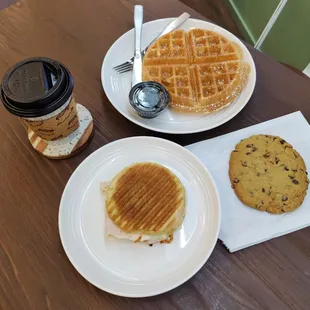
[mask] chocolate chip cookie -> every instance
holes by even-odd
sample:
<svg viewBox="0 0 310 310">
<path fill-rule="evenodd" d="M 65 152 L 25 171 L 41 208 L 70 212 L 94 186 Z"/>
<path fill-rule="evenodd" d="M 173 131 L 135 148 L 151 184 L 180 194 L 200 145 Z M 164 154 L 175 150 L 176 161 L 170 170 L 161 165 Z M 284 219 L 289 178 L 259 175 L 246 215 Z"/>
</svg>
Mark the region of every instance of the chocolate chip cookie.
<svg viewBox="0 0 310 310">
<path fill-rule="evenodd" d="M 230 157 L 229 168 L 229 175 L 232 186 L 239 199 L 246 205 L 259 210 L 277 214 L 293 211 L 301 205 L 305 197 L 308 187 L 309 182 L 304 161 L 297 151 L 288 143 L 280 137 L 268 135 L 254 135 L 238 143 L 232 152 Z"/>
</svg>

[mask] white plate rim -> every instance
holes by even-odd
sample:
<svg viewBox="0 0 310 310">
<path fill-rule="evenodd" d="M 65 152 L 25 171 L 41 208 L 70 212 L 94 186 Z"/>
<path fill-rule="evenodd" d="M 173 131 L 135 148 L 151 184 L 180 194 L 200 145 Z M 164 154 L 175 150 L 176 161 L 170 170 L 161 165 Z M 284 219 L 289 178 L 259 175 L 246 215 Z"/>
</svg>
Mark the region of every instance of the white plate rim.
<svg viewBox="0 0 310 310">
<path fill-rule="evenodd" d="M 222 32 L 234 37 L 235 42 L 239 44 L 244 52 L 248 54 L 250 61 L 251 73 L 250 73 L 253 78 L 253 82 L 250 86 L 248 94 L 245 99 L 243 103 L 237 108 L 233 114 L 227 117 L 215 124 L 211 126 L 202 126 L 201 128 L 193 129 L 189 129 L 167 130 L 163 129 L 150 125 L 141 122 L 139 118 L 135 118 L 129 113 L 127 113 L 118 108 L 118 106 L 112 102 L 111 97 L 107 91 L 108 88 L 104 76 L 105 67 L 107 64 L 106 60 L 110 55 L 112 49 L 123 37 L 133 30 L 133 28 L 129 30 L 123 34 L 111 45 L 104 58 L 102 63 L 101 70 L 101 81 L 103 89 L 111 105 L 122 115 L 127 119 L 132 122 L 141 127 L 154 131 L 163 133 L 176 134 L 187 134 L 203 132 L 209 130 L 216 128 L 220 126 L 229 121 L 239 114 L 249 101 L 254 91 L 256 83 L 257 76 L 255 63 L 251 54 L 245 45 L 240 39 L 230 32 L 222 27 L 210 22 L 198 19 L 193 18 L 189 18 L 190 21 L 195 22 L 202 22 L 208 25 L 218 29 Z M 155 24 L 159 21 L 169 20 L 172 18 L 163 18 L 150 21 L 143 24 Z M 234 102 L 238 99 L 240 95 L 234 100 Z"/>
<path fill-rule="evenodd" d="M 58 217 L 58 223 L 60 240 L 67 257 L 76 270 L 83 278 L 96 287 L 104 291 L 112 294 L 118 296 L 134 298 L 149 297 L 159 295 L 174 289 L 183 284 L 195 275 L 203 266 L 207 261 L 215 248 L 218 238 L 220 229 L 221 217 L 221 210 L 220 197 L 214 179 L 209 171 L 198 158 L 198 157 L 188 150 L 174 142 L 161 138 L 145 136 L 139 136 L 135 137 L 130 137 L 117 140 L 107 144 L 101 147 L 84 159 L 75 170 L 70 177 L 63 192 L 60 203 Z M 79 168 L 84 165 L 94 157 L 97 152 L 107 146 L 115 145 L 120 143 L 124 140 L 146 140 L 159 141 L 173 145 L 191 156 L 193 159 L 208 176 L 213 188 L 213 193 L 215 196 L 217 204 L 217 213 L 218 217 L 216 225 L 217 229 L 214 235 L 215 236 L 212 241 L 212 245 L 205 254 L 195 269 L 185 277 L 184 277 L 179 281 L 167 288 L 146 294 L 132 294 L 120 293 L 101 286 L 101 285 L 89 279 L 89 277 L 82 272 L 80 268 L 76 263 L 73 255 L 71 255 L 70 251 L 66 244 L 63 231 L 64 232 L 62 215 L 62 211 L 65 207 L 63 202 L 65 196 L 66 188 L 70 186 L 70 182 L 75 176 L 79 172 Z"/>
</svg>

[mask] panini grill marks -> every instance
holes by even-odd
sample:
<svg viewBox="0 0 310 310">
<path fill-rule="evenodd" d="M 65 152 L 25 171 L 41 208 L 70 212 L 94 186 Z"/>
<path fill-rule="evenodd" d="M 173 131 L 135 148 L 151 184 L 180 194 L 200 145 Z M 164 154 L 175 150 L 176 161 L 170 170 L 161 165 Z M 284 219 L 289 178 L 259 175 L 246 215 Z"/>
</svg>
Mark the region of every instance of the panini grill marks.
<svg viewBox="0 0 310 310">
<path fill-rule="evenodd" d="M 148 179 L 146 176 L 147 182 L 141 181 L 141 173 L 138 168 L 133 170 L 137 174 L 135 175 L 132 174 L 133 171 L 127 170 L 123 176 L 127 177 L 122 179 L 120 178 L 116 180 L 117 187 L 121 183 L 125 184 L 125 189 L 126 187 L 130 188 L 127 191 L 123 192 L 116 187 L 115 193 L 111 199 L 112 206 L 116 206 L 115 211 L 118 211 L 113 218 L 116 222 L 120 216 L 121 217 L 123 213 L 127 214 L 132 211 L 130 207 L 130 202 L 132 201 L 127 201 L 128 197 L 131 197 L 131 199 L 136 199 L 136 191 L 141 193 L 146 192 L 145 189 L 149 188 L 153 180 L 156 175 L 152 174 Z M 135 182 L 135 187 L 128 187 L 127 182 L 130 178 L 134 184 Z M 142 174 L 147 175 L 148 169 Z M 148 166 L 149 170 L 151 170 L 153 166 Z M 137 185 L 137 181 L 143 184 L 141 187 L 139 183 Z M 140 199 L 145 197 L 142 196 Z"/>
<path fill-rule="evenodd" d="M 143 201 L 140 197 L 138 198 L 136 193 L 132 192 L 130 196 L 140 203 L 137 205 L 129 203 L 125 201 L 128 196 L 126 196 L 124 200 L 120 201 L 115 201 L 115 206 L 119 209 L 118 216 L 115 221 L 120 221 L 125 225 L 120 225 L 124 231 L 131 231 L 131 225 L 126 225 L 128 219 L 137 218 L 143 218 L 144 214 L 150 210 L 144 206 L 150 205 L 152 201 L 147 201 L 149 194 L 150 196 L 150 191 L 146 190 L 151 187 L 147 185 L 137 190 L 144 194 L 142 195 Z M 160 178 L 156 182 L 156 186 L 159 188 L 153 189 L 156 193 L 160 193 L 163 185 L 163 180 L 168 176 L 162 173 Z M 153 174 L 151 178 L 151 183 L 149 180 L 148 184 L 153 183 L 154 179 L 158 175 L 154 173 Z M 142 215 L 141 212 L 145 212 Z M 146 184 L 143 181 L 141 182 Z"/>
<path fill-rule="evenodd" d="M 115 202 L 115 198 L 117 198 L 119 194 L 116 190 L 115 192 L 115 181 L 114 179 L 109 187 L 108 198 L 106 202 L 106 209 L 110 212 L 113 207 Z M 132 189 L 134 185 L 134 178 L 130 179 L 128 179 L 128 191 L 132 190 Z M 109 195 L 110 190 L 113 190 L 113 195 L 111 198 Z M 113 211 L 115 210 L 112 210 L 112 212 L 110 215 L 110 217 L 112 217 L 114 212 Z M 123 176 L 117 176 L 117 178 L 121 177 Z M 122 174 L 125 175 L 125 172 Z"/>
<path fill-rule="evenodd" d="M 163 185 L 164 190 L 167 194 L 166 195 L 162 193 L 158 192 L 156 196 L 152 197 L 152 204 L 155 200 L 156 204 L 150 209 L 146 207 L 142 214 L 139 214 L 139 220 L 134 224 L 132 229 L 145 231 L 152 232 L 157 232 L 161 229 L 161 232 L 170 233 L 170 231 L 166 231 L 166 227 L 170 223 L 167 223 L 168 220 L 172 221 L 174 219 L 174 215 L 176 211 L 180 206 L 180 202 L 183 198 L 182 196 L 180 199 L 180 189 L 178 185 L 178 180 L 174 179 L 172 184 L 166 185 L 168 184 Z"/>
<path fill-rule="evenodd" d="M 175 189 L 174 187 L 176 186 L 172 179 L 170 174 L 165 175 L 164 172 L 164 178 L 160 177 L 160 180 L 157 180 L 158 188 L 154 188 L 153 192 L 148 191 L 146 199 L 149 202 L 146 204 L 142 201 L 137 200 L 137 204 L 132 207 L 132 212 L 125 215 L 125 218 L 122 218 L 122 222 L 126 222 L 126 219 L 129 223 L 129 225 L 125 225 L 126 230 L 133 231 L 137 231 L 141 230 L 141 225 L 145 220 L 149 219 L 154 223 L 153 213 L 156 213 L 156 207 L 160 206 L 163 199 L 159 198 L 162 196 L 161 188 L 169 186 L 169 191 Z M 145 226 L 144 230 L 151 230 L 151 227 Z M 160 182 L 166 178 L 166 183 Z M 163 174 L 163 170 L 156 174 Z M 158 201 L 155 205 L 152 206 L 152 203 Z M 131 213 L 134 216 L 130 217 Z M 154 208 L 149 207 L 151 206 Z"/>
<path fill-rule="evenodd" d="M 154 228 L 154 223 L 156 223 L 156 219 L 154 215 L 158 212 L 162 212 L 161 211 L 158 207 L 160 208 L 163 204 L 165 197 L 159 192 L 151 198 L 151 202 L 140 209 L 140 212 L 136 213 L 131 220 L 131 224 L 127 226 L 130 231 L 134 231 L 136 232 L 141 231 L 148 232 L 157 232 Z M 173 214 L 173 210 L 169 210 L 171 211 L 169 215 L 172 216 Z M 152 207 L 152 205 L 155 201 L 155 203 Z M 171 185 L 174 186 L 176 185 Z"/>
<path fill-rule="evenodd" d="M 178 191 L 182 193 L 175 197 L 168 197 L 160 203 L 165 206 L 161 210 L 157 215 L 155 212 L 155 219 L 152 220 L 154 224 L 151 228 L 151 231 L 156 231 L 163 230 L 168 233 L 172 233 L 175 229 L 179 227 L 183 220 L 183 216 L 180 218 L 182 219 L 179 223 L 176 219 L 176 213 L 178 209 L 182 208 L 182 213 L 185 213 L 185 206 L 184 193 L 182 188 L 178 188 Z M 151 223 L 147 223 L 148 225 Z"/>
<path fill-rule="evenodd" d="M 123 205 L 123 202 L 131 191 L 134 191 L 137 186 L 137 181 L 140 177 L 139 170 L 135 167 L 136 165 L 132 166 L 124 169 L 121 175 L 117 175 L 113 181 L 112 182 L 112 187 L 114 191 L 113 196 L 108 198 L 107 204 L 111 205 L 112 204 L 113 205 L 108 208 L 110 208 L 114 206 L 116 201 L 118 201 L 120 205 Z M 123 191 L 119 191 L 115 189 L 116 185 L 121 181 L 124 185 L 125 183 L 125 188 L 127 188 L 127 190 Z M 147 172 L 153 168 L 149 165 L 145 165 L 144 170 L 145 168 L 144 174 L 149 173 Z M 149 178 L 148 182 L 143 185 L 143 187 L 146 187 L 151 180 Z"/>
<path fill-rule="evenodd" d="M 116 185 L 112 186 L 119 195 L 114 196 L 106 203 L 109 204 L 109 209 L 113 208 L 117 208 L 117 213 L 110 217 L 117 226 L 120 221 L 126 225 L 118 225 L 122 230 L 126 231 L 139 230 L 142 224 L 146 231 L 152 223 L 153 217 L 153 213 L 157 213 L 161 211 L 162 217 L 164 219 L 164 210 L 160 210 L 156 212 L 157 204 L 153 205 L 154 212 L 150 212 L 150 208 L 146 207 L 145 202 L 148 202 L 149 206 L 161 196 L 163 196 L 162 200 L 169 207 L 173 200 L 169 202 L 166 196 L 162 195 L 162 189 L 168 190 L 162 181 L 166 179 L 171 196 L 171 190 L 175 192 L 175 196 L 178 197 L 179 191 L 177 191 L 180 182 L 177 177 L 172 174 L 169 170 L 156 164 L 150 163 L 141 163 L 127 169 L 123 175 L 115 178 Z M 132 176 L 134 175 L 142 185 L 143 189 L 141 192 L 141 188 L 134 192 L 130 189 L 125 191 L 124 196 L 119 188 L 126 188 L 128 181 Z M 152 191 L 144 191 L 150 188 L 149 185 L 145 186 L 146 183 L 151 183 L 158 184 L 158 188 L 155 186 Z M 135 198 L 130 203 L 126 202 L 126 197 Z M 166 223 L 158 224 L 158 229 Z M 139 222 L 132 222 L 132 219 L 136 220 L 138 218 Z M 142 220 L 148 220 L 147 226 Z M 170 218 L 173 214 L 174 210 L 170 212 Z M 113 198 L 119 196 L 119 200 Z M 137 195 L 139 191 L 143 194 Z M 144 172 L 148 170 L 148 174 Z M 140 186 L 139 183 L 137 189 Z"/>
</svg>

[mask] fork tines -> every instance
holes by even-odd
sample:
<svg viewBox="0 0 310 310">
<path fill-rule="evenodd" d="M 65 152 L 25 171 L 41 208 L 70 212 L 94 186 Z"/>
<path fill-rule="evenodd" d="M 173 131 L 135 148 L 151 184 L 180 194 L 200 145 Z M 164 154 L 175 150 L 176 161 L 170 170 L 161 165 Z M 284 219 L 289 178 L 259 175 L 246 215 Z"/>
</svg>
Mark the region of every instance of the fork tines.
<svg viewBox="0 0 310 310">
<path fill-rule="evenodd" d="M 124 73 L 132 70 L 133 64 L 131 62 L 127 61 L 128 62 L 125 62 L 117 66 L 113 67 L 113 69 L 117 71 L 119 73 Z"/>
</svg>

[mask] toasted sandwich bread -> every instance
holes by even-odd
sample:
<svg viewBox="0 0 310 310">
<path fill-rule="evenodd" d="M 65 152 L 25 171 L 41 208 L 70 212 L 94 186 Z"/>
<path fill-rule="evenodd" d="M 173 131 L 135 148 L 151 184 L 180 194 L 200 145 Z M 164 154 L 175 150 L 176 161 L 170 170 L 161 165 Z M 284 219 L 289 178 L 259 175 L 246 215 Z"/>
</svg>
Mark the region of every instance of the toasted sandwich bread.
<svg viewBox="0 0 310 310">
<path fill-rule="evenodd" d="M 185 190 L 183 185 L 179 179 L 168 169 L 158 164 L 152 163 L 137 163 L 125 168 L 119 173 L 105 189 L 106 197 L 106 211 L 109 218 L 113 223 L 108 223 L 107 227 L 114 236 L 118 238 L 151 243 L 172 240 L 172 234 L 182 224 L 185 213 Z"/>
</svg>

